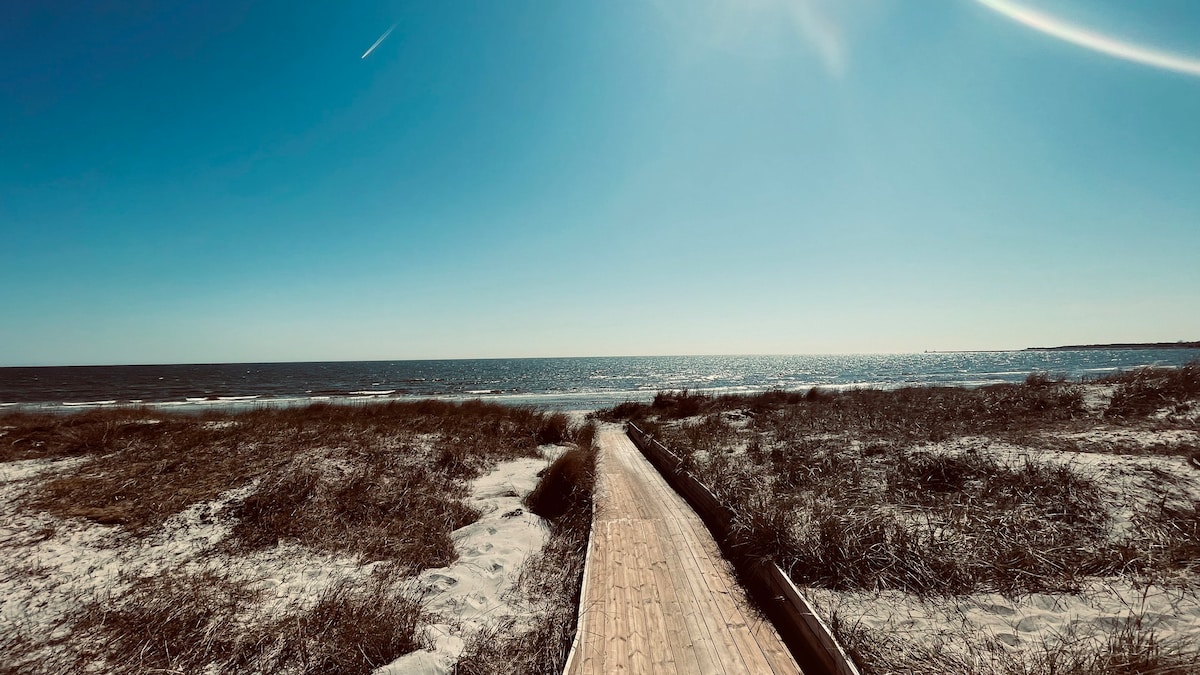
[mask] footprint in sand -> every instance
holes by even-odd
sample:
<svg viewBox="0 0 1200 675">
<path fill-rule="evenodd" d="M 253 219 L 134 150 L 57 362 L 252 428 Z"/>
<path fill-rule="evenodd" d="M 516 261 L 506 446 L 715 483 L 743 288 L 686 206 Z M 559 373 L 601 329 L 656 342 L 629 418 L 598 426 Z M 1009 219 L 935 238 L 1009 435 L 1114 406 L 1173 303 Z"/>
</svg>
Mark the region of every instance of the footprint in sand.
<svg viewBox="0 0 1200 675">
<path fill-rule="evenodd" d="M 436 585 L 441 586 L 443 590 L 454 586 L 458 584 L 459 580 L 452 576 L 441 573 L 434 573 L 429 575 L 428 580 L 431 585 Z"/>
<path fill-rule="evenodd" d="M 1042 628 L 1043 618 L 1041 615 L 1028 615 L 1019 620 L 1013 627 L 1018 633 L 1023 632 L 1037 632 Z"/>
<path fill-rule="evenodd" d="M 1013 616 L 1016 612 L 1012 607 L 998 604 L 980 604 L 979 609 L 986 613 L 1004 616 Z"/>
<path fill-rule="evenodd" d="M 1010 633 L 999 633 L 995 635 L 996 639 L 1011 647 L 1015 647 L 1021 642 L 1017 635 Z"/>
</svg>

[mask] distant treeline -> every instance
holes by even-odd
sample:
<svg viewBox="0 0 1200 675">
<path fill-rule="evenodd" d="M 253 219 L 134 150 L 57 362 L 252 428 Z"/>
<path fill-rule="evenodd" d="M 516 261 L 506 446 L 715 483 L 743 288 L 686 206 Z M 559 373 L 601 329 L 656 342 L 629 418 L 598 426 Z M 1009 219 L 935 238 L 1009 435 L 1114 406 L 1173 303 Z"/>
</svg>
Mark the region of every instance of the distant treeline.
<svg viewBox="0 0 1200 675">
<path fill-rule="evenodd" d="M 1152 350 L 1175 349 L 1200 349 L 1200 341 L 1177 342 L 1139 343 L 1119 343 L 1111 344 L 1079 345 L 1052 347 L 1035 347 L 1027 348 L 1026 351 L 1067 351 L 1090 350 Z"/>
</svg>

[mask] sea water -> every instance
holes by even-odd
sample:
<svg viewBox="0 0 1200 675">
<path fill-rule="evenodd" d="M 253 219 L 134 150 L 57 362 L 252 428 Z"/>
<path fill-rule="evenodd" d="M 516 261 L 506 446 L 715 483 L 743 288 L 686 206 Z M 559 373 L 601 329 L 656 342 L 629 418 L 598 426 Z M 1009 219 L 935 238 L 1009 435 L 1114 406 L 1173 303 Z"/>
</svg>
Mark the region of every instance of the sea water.
<svg viewBox="0 0 1200 675">
<path fill-rule="evenodd" d="M 756 356 L 669 356 L 379 361 L 341 362 L 0 368 L 0 409 L 68 410 L 121 405 L 143 405 L 184 410 L 275 405 L 296 405 L 319 401 L 350 402 L 435 397 L 456 400 L 477 399 L 571 410 L 596 409 L 628 400 L 649 400 L 656 391 L 685 389 L 713 393 L 742 393 L 776 389 L 793 390 L 946 385 L 971 387 L 1024 380 L 1030 373 L 1043 372 L 1079 380 L 1147 365 L 1178 366 L 1200 357 L 1200 349 L 1136 350 L 1023 351 L 899 354 Z"/>
</svg>

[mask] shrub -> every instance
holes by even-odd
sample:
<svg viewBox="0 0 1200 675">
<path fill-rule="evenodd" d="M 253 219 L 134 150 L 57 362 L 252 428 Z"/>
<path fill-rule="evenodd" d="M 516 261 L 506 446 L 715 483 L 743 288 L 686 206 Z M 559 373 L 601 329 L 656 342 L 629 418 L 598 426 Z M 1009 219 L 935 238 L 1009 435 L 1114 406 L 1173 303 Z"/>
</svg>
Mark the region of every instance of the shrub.
<svg viewBox="0 0 1200 675">
<path fill-rule="evenodd" d="M 557 412 L 546 416 L 537 434 L 537 440 L 538 444 L 556 444 L 566 440 L 568 436 L 569 420 L 565 413 Z"/>
<path fill-rule="evenodd" d="M 1103 382 L 1116 383 L 1116 388 L 1104 416 L 1111 417 L 1144 416 L 1167 406 L 1177 405 L 1200 397 L 1200 359 L 1178 368 L 1144 368 L 1106 378 Z"/>
<path fill-rule="evenodd" d="M 591 451 L 576 448 L 566 451 L 550 465 L 535 488 L 526 499 L 526 504 L 532 512 L 544 518 L 551 519 L 558 518 L 572 509 L 578 509 L 581 505 L 590 504 L 594 481 L 594 455 Z"/>
</svg>

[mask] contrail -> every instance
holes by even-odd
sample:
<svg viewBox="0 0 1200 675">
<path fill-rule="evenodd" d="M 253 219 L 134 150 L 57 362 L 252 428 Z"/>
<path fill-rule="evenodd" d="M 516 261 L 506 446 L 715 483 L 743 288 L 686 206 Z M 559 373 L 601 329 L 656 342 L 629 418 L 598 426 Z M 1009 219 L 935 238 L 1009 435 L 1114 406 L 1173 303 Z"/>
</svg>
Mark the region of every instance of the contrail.
<svg viewBox="0 0 1200 675">
<path fill-rule="evenodd" d="M 383 42 L 384 42 L 397 26 L 399 24 L 394 24 L 386 30 L 377 40 L 361 57 L 361 59 L 365 59 Z"/>
<path fill-rule="evenodd" d="M 1200 59 L 1159 50 L 1120 40 L 1067 22 L 1060 19 L 1022 6 L 1010 0 L 975 0 L 986 7 L 1010 19 L 1033 29 L 1073 44 L 1117 58 L 1158 68 L 1194 76 L 1200 76 Z"/>
</svg>

